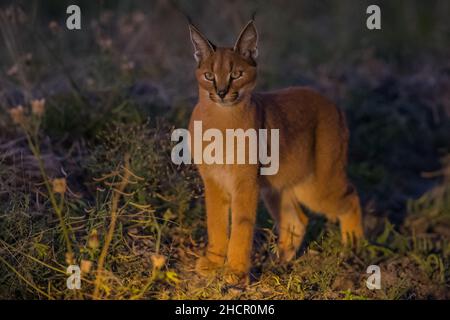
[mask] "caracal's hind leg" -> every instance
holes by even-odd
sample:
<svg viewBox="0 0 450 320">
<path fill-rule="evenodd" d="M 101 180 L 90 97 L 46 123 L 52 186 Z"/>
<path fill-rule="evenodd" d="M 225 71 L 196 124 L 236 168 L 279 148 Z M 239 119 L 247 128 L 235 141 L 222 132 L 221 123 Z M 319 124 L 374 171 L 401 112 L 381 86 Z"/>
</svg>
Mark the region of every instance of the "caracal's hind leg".
<svg viewBox="0 0 450 320">
<path fill-rule="evenodd" d="M 360 203 L 359 198 L 355 189 L 352 185 L 348 185 L 346 192 L 342 196 L 339 203 L 340 203 L 338 214 L 338 219 L 340 223 L 341 233 L 342 239 L 344 244 L 351 244 L 364 237 L 363 231 L 362 218 Z"/>
<path fill-rule="evenodd" d="M 345 245 L 363 237 L 363 230 L 360 203 L 359 198 L 354 188 L 344 180 L 337 181 L 330 179 L 330 184 L 319 184 L 313 178 L 306 183 L 295 188 L 296 194 L 299 200 L 312 210 L 318 213 L 322 213 L 328 218 L 333 221 L 339 220 L 340 224 L 342 240 Z M 335 187 L 330 188 L 331 185 Z"/>
<path fill-rule="evenodd" d="M 284 262 L 290 261 L 295 255 L 303 240 L 308 220 L 292 193 L 288 190 L 280 192 L 273 190 L 262 192 L 264 203 L 274 219 L 276 223 L 279 236 L 278 243 L 280 259 Z"/>
<path fill-rule="evenodd" d="M 282 193 L 279 229 L 279 239 L 280 257 L 282 261 L 287 262 L 294 258 L 303 240 L 306 230 L 308 219 L 296 199 L 291 195 L 289 191 L 285 191 Z"/>
</svg>

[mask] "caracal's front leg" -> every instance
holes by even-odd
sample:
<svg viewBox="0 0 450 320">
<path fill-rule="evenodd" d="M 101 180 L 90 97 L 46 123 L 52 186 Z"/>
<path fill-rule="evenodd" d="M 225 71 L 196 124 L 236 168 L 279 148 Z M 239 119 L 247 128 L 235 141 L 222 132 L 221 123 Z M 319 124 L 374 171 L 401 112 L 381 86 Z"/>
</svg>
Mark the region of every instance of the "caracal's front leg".
<svg viewBox="0 0 450 320">
<path fill-rule="evenodd" d="M 227 282 L 231 283 L 248 282 L 248 275 L 251 264 L 250 260 L 252 247 L 253 233 L 256 215 L 258 196 L 259 192 L 258 184 L 250 178 L 250 179 L 241 182 L 232 195 L 231 204 L 232 217 L 231 222 L 231 234 L 228 248 L 227 259 Z"/>
<path fill-rule="evenodd" d="M 225 261 L 228 243 L 229 218 L 230 198 L 224 190 L 218 186 L 216 182 L 209 178 L 204 178 L 207 221 L 208 242 L 207 249 L 205 256 L 199 258 L 196 265 L 197 272 L 202 275 L 207 275 L 215 272 L 217 268 L 222 267 Z"/>
</svg>

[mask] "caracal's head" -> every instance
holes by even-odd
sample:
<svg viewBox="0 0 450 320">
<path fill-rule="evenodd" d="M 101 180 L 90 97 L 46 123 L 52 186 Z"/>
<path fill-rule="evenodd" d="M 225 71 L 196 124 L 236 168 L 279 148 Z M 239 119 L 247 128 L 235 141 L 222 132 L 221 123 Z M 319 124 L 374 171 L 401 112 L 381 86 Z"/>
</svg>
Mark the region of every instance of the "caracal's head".
<svg viewBox="0 0 450 320">
<path fill-rule="evenodd" d="M 198 65 L 196 72 L 196 76 L 200 89 L 200 94 L 205 95 L 204 98 L 208 99 L 221 106 L 233 106 L 245 99 L 250 97 L 251 93 L 255 86 L 256 80 L 256 58 L 258 53 L 257 46 L 258 35 L 252 19 L 242 30 L 233 48 L 223 48 L 217 47 L 198 31 L 193 25 L 189 25 L 191 38 L 194 48 L 194 56 Z"/>
</svg>

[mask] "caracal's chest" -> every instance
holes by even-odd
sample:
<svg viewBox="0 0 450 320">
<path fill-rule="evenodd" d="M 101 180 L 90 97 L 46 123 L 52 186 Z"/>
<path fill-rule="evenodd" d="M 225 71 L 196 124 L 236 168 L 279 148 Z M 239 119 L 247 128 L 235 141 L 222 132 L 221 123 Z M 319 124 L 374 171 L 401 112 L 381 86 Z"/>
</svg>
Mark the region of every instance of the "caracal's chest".
<svg viewBox="0 0 450 320">
<path fill-rule="evenodd" d="M 197 165 L 200 173 L 203 178 L 215 181 L 219 185 L 230 192 L 245 179 L 256 179 L 258 168 L 258 164 L 240 163 L 227 161 L 227 144 L 231 143 L 227 137 L 227 130 L 229 135 L 230 130 L 239 130 L 258 129 L 254 114 L 252 110 L 244 109 L 238 109 L 234 107 L 203 108 L 198 106 L 194 110 L 191 119 L 189 127 L 191 138 L 191 154 L 201 144 L 202 156 L 203 163 Z M 214 163 L 209 163 L 205 160 L 211 154 L 215 156 L 218 149 L 222 149 L 222 155 L 218 157 L 221 161 Z M 237 154 L 240 145 L 235 144 L 234 153 Z M 216 146 L 217 150 L 211 152 L 214 143 L 218 143 Z M 245 150 L 246 159 L 248 159 L 248 148 L 244 146 Z M 219 144 L 217 140 L 221 140 Z"/>
</svg>

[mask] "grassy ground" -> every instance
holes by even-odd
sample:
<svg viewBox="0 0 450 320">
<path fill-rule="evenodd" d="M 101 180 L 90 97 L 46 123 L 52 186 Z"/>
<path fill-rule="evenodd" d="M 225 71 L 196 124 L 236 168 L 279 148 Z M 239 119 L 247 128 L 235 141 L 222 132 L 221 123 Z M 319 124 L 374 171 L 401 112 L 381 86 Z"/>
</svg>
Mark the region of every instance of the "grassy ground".
<svg viewBox="0 0 450 320">
<path fill-rule="evenodd" d="M 450 75 L 447 16 L 448 4 L 439 0 L 424 6 L 421 1 L 383 3 L 383 34 L 369 33 L 364 29 L 365 3 L 326 1 L 320 4 L 293 1 L 265 2 L 233 2 L 222 9 L 212 24 L 210 17 L 220 9 L 213 2 L 204 7 L 197 1 L 158 1 L 144 7 L 125 2 L 101 8 L 91 7 L 83 13 L 83 31 L 73 32 L 64 29 L 65 2 L 48 2 L 47 6 L 37 3 L 29 6 L 1 8 L 0 101 L 0 299 L 236 299 L 450 299 Z M 312 213 L 307 237 L 295 260 L 287 266 L 277 263 L 276 234 L 266 210 L 261 206 L 255 235 L 251 286 L 244 289 L 226 286 L 219 274 L 216 278 L 200 279 L 193 271 L 195 261 L 206 245 L 202 184 L 194 167 L 174 166 L 170 160 L 170 131 L 175 127 L 185 127 L 196 98 L 192 53 L 184 20 L 177 10 L 181 9 L 190 13 L 207 35 L 229 44 L 255 7 L 260 9 L 256 20 L 261 33 L 259 90 L 294 85 L 311 85 L 335 101 L 346 111 L 351 133 L 349 172 L 363 199 L 367 240 L 352 251 L 340 245 L 337 226 Z M 81 290 L 67 290 L 67 264 L 78 264 L 83 268 Z M 367 267 L 373 263 L 381 267 L 382 289 L 369 291 L 365 284 Z"/>
</svg>

